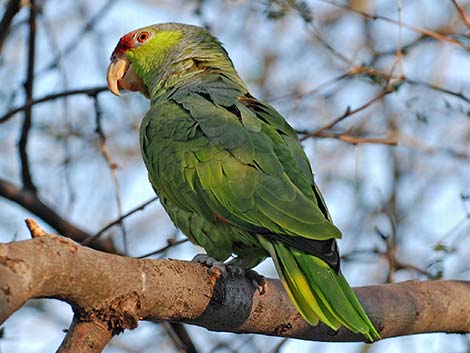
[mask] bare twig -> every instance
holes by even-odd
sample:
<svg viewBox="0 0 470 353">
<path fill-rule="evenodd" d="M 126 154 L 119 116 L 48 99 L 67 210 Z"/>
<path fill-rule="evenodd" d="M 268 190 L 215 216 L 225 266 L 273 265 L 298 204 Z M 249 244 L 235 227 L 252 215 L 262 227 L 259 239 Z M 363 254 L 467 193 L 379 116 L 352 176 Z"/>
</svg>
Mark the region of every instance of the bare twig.
<svg viewBox="0 0 470 353">
<path fill-rule="evenodd" d="M 309 31 L 321 45 L 329 51 L 333 56 L 341 61 L 347 65 L 351 65 L 353 61 L 348 58 L 342 53 L 334 48 L 331 43 L 324 39 L 319 29 L 313 21 L 313 19 L 307 4 L 305 2 L 301 1 L 287 0 L 288 5 L 296 11 L 297 11 L 300 16 L 307 26 Z"/>
<path fill-rule="evenodd" d="M 457 150 L 449 147 L 443 146 L 433 146 L 412 136 L 401 133 L 400 136 L 400 145 L 405 146 L 422 151 L 422 152 L 430 155 L 436 152 L 440 153 L 444 153 L 454 158 L 463 160 L 464 161 L 470 161 L 470 153 L 464 150 Z"/>
<path fill-rule="evenodd" d="M 470 98 L 464 95 L 463 93 L 450 90 L 431 83 L 417 80 L 405 78 L 404 81 L 405 82 L 409 84 L 423 86 L 433 90 L 447 94 L 453 96 L 462 100 L 468 104 L 470 104 Z"/>
<path fill-rule="evenodd" d="M 159 249 L 146 254 L 140 256 L 135 258 L 137 258 L 140 259 L 160 254 L 165 252 L 172 247 L 182 244 L 190 240 L 186 238 L 184 239 L 183 239 L 176 241 L 172 239 L 167 239 L 167 245 Z"/>
<path fill-rule="evenodd" d="M 46 66 L 40 69 L 37 73 L 38 76 L 52 69 L 56 68 L 59 63 L 64 57 L 66 55 L 68 55 L 73 52 L 74 49 L 78 47 L 78 43 L 84 38 L 86 37 L 86 34 L 93 30 L 98 21 L 106 17 L 103 15 L 117 2 L 113 0 L 108 0 L 101 8 L 97 10 L 95 14 L 89 18 L 89 19 L 77 34 L 64 46 L 63 50 L 56 55 Z"/>
<path fill-rule="evenodd" d="M 380 20 L 401 26 L 410 30 L 432 38 L 436 40 L 446 42 L 461 47 L 466 50 L 470 50 L 470 46 L 467 45 L 455 39 L 445 35 L 437 33 L 431 30 L 412 25 L 407 23 L 392 19 L 385 16 L 374 14 L 370 14 L 360 10 L 354 8 L 348 5 L 339 3 L 335 1 L 331 0 L 319 0 L 325 3 L 356 13 L 370 20 Z"/>
<path fill-rule="evenodd" d="M 33 219 L 29 218 L 28 217 L 25 221 L 26 224 L 31 234 L 32 238 L 42 237 L 47 236 L 48 233 L 43 230 Z"/>
<path fill-rule="evenodd" d="M 432 38 L 429 37 L 424 35 L 420 35 L 419 37 L 412 41 L 406 44 L 402 45 L 401 46 L 401 51 L 404 56 L 408 51 L 422 43 L 425 43 L 432 39 Z M 380 51 L 376 51 L 374 57 L 371 62 L 373 66 L 381 57 L 389 55 L 396 55 L 397 50 L 399 46 L 398 47 L 398 44 L 396 48 L 389 49 L 385 49 Z"/>
<path fill-rule="evenodd" d="M 348 72 L 328 80 L 309 90 L 304 92 L 293 92 L 274 97 L 270 97 L 265 100 L 272 102 L 285 99 L 298 98 L 305 98 L 303 97 L 314 95 L 323 90 L 327 87 L 344 79 L 350 77 L 349 71 Z"/>
<path fill-rule="evenodd" d="M 352 60 L 351 60 L 344 55 L 339 51 L 334 48 L 328 41 L 324 39 L 319 30 L 315 25 L 314 23 L 310 23 L 309 26 L 310 32 L 320 44 L 328 50 L 333 56 L 337 58 L 345 64 L 349 66 L 352 65 Z"/>
<path fill-rule="evenodd" d="M 419 267 L 412 264 L 406 263 L 396 260 L 395 261 L 395 269 L 398 270 L 404 270 L 413 271 L 429 279 L 433 278 L 433 274 Z"/>
<path fill-rule="evenodd" d="M 399 31 L 398 35 L 397 46 L 395 56 L 395 62 L 391 71 L 391 75 L 393 75 L 396 64 L 397 65 L 399 66 L 400 73 L 400 77 L 404 76 L 402 58 L 403 58 L 402 43 L 402 37 L 403 33 L 402 28 L 402 0 L 397 0 L 398 19 L 399 25 Z"/>
<path fill-rule="evenodd" d="M 356 67 L 352 68 L 347 72 L 351 75 L 368 75 L 374 77 L 379 77 L 385 80 L 390 81 L 394 80 L 396 84 L 397 83 L 402 82 L 412 85 L 416 85 L 426 87 L 433 90 L 450 95 L 459 99 L 463 101 L 468 104 L 470 104 L 470 98 L 465 95 L 461 92 L 453 91 L 428 82 L 418 80 L 409 78 L 404 76 L 396 76 L 374 68 L 361 66 Z"/>
<path fill-rule="evenodd" d="M 312 132 L 307 130 L 298 130 L 297 133 L 311 137 L 315 136 L 319 138 L 331 138 L 341 140 L 341 141 L 355 145 L 362 144 L 378 144 L 389 145 L 394 146 L 398 144 L 397 134 L 391 134 L 387 137 L 383 138 L 377 138 L 367 137 L 353 136 L 347 133 L 337 133 L 325 131 L 316 132 Z M 303 136 L 301 139 L 302 140 L 306 139 Z"/>
<path fill-rule="evenodd" d="M 27 151 L 27 147 L 30 128 L 31 128 L 32 112 L 32 105 L 24 110 L 24 118 L 20 138 L 18 142 L 18 146 L 21 163 L 21 171 L 23 187 L 36 194 L 36 188 L 33 182 L 29 164 L 29 159 Z M 32 101 L 33 97 L 34 76 L 35 58 L 36 28 L 36 18 L 37 6 L 34 0 L 30 0 L 29 31 L 27 69 L 27 77 L 25 85 L 26 101 Z"/>
<path fill-rule="evenodd" d="M 458 0 L 451 0 L 454 5 L 459 13 L 459 14 L 462 19 L 462 20 L 467 27 L 467 29 L 470 29 L 470 20 L 468 16 L 466 15 L 465 11 L 461 5 L 456 1 Z"/>
<path fill-rule="evenodd" d="M 67 207 L 69 211 L 76 200 L 76 192 L 72 185 L 72 169 L 70 166 L 72 161 L 71 150 L 71 139 L 65 138 L 60 140 L 62 145 L 63 145 L 64 153 L 63 163 L 64 177 L 68 198 Z M 54 29 L 50 22 L 50 19 L 45 16 L 41 16 L 38 23 L 43 27 L 47 38 L 50 49 L 56 56 L 59 52 L 59 42 L 55 37 Z M 70 130 L 72 129 L 70 117 L 70 106 L 68 96 L 65 96 L 61 103 L 63 111 L 63 125 L 66 130 Z M 58 64 L 58 73 L 61 77 L 60 82 L 63 90 L 69 90 L 69 81 L 66 68 L 67 62 L 61 60 Z"/>
<path fill-rule="evenodd" d="M 384 251 L 377 248 L 369 248 L 365 249 L 357 249 L 349 252 L 340 256 L 343 261 L 354 261 L 357 257 L 362 255 L 371 256 L 371 255 L 375 257 L 382 258 L 388 261 L 390 255 L 386 250 Z M 395 270 L 403 270 L 415 272 L 422 275 L 428 279 L 433 279 L 433 274 L 429 272 L 414 265 L 400 261 L 395 257 L 394 258 Z"/>
<path fill-rule="evenodd" d="M 283 348 L 286 343 L 288 342 L 289 338 L 284 338 L 277 344 L 276 345 L 271 352 L 272 353 L 280 353 L 282 348 Z"/>
<path fill-rule="evenodd" d="M 102 113 L 101 108 L 99 101 L 98 96 L 93 96 L 95 108 L 95 119 L 96 127 L 95 132 L 97 133 L 98 137 L 99 148 L 105 160 L 110 171 L 111 176 L 113 181 L 115 198 L 118 211 L 118 216 L 120 220 L 118 224 L 121 229 L 124 247 L 124 254 L 128 253 L 127 235 L 122 216 L 122 204 L 119 186 L 119 181 L 116 172 L 118 165 L 113 161 L 110 153 L 107 147 L 106 142 L 106 137 L 103 130 L 101 122 Z"/>
<path fill-rule="evenodd" d="M 377 95 L 359 107 L 351 110 L 349 106 L 344 113 L 340 116 L 336 118 L 329 123 L 311 133 L 307 134 L 301 138 L 301 141 L 308 139 L 308 138 L 317 136 L 326 130 L 330 129 L 340 122 L 349 117 L 367 108 L 375 102 L 381 99 L 387 95 L 393 92 L 393 88 L 387 84 L 385 88 Z"/>
<path fill-rule="evenodd" d="M 196 353 L 198 352 L 184 325 L 180 323 L 176 323 L 162 322 L 162 325 L 168 335 L 173 342 L 175 346 L 180 353 Z"/>
<path fill-rule="evenodd" d="M 83 245 L 87 245 L 92 243 L 96 241 L 101 235 L 112 227 L 118 224 L 128 217 L 137 212 L 142 210 L 148 205 L 152 203 L 157 200 L 158 200 L 158 197 L 153 197 L 123 215 L 110 223 L 89 238 L 85 239 L 81 244 Z"/>
<path fill-rule="evenodd" d="M 24 111 L 30 108 L 34 105 L 50 101 L 60 98 L 75 95 L 80 95 L 85 94 L 93 97 L 102 92 L 108 90 L 107 86 L 99 86 L 96 87 L 81 89 L 70 90 L 47 95 L 43 97 L 36 99 L 32 99 L 28 101 L 22 106 L 13 109 L 4 114 L 0 119 L 0 124 L 4 123 L 10 119 L 13 116 L 19 112 Z"/>
</svg>

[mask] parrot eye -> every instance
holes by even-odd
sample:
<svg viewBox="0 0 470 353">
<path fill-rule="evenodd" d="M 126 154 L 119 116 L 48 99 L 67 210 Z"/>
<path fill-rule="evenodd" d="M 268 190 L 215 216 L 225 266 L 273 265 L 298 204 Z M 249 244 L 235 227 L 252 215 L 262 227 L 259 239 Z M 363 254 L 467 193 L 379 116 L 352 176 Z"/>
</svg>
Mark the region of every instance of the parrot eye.
<svg viewBox="0 0 470 353">
<path fill-rule="evenodd" d="M 143 43 L 147 41 L 150 37 L 151 36 L 149 32 L 145 31 L 144 31 L 137 34 L 136 39 L 139 43 Z"/>
</svg>

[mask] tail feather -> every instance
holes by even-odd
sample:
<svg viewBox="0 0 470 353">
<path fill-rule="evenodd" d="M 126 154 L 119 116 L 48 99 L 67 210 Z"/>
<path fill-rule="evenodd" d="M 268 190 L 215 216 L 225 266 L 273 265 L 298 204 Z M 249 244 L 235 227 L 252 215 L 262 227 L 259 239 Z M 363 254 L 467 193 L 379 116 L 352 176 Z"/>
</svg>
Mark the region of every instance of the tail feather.
<svg viewBox="0 0 470 353">
<path fill-rule="evenodd" d="M 336 331 L 343 325 L 353 332 L 362 334 L 371 341 L 381 338 L 367 316 L 355 294 L 341 273 L 336 273 L 331 267 L 318 257 L 290 248 L 278 241 L 270 242 L 262 240 L 263 246 L 271 255 L 280 276 L 281 281 L 293 303 L 309 324 L 316 325 L 320 320 Z"/>
<path fill-rule="evenodd" d="M 342 325 L 331 313 L 329 310 L 325 310 L 323 302 L 319 300 L 315 292 L 310 289 L 310 285 L 302 270 L 300 268 L 294 257 L 289 254 L 290 250 L 284 246 L 278 247 L 276 241 L 273 248 L 276 254 L 273 258 L 281 278 L 282 282 L 295 306 L 303 316 L 310 324 L 317 325 L 319 320 L 326 323 L 336 330 Z M 302 293 L 302 295 L 297 294 Z"/>
</svg>

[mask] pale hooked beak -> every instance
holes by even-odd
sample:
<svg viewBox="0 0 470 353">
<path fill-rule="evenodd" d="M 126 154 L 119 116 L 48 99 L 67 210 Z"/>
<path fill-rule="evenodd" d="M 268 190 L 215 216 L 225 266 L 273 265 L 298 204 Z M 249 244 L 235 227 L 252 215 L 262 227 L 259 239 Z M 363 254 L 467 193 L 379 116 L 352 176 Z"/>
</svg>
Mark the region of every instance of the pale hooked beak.
<svg viewBox="0 0 470 353">
<path fill-rule="evenodd" d="M 112 59 L 108 67 L 107 74 L 107 84 L 110 91 L 116 96 L 120 96 L 119 88 L 123 88 L 123 87 L 120 81 L 126 74 L 128 70 L 131 63 L 127 57 L 123 56 L 121 57 L 117 57 Z"/>
<path fill-rule="evenodd" d="M 136 74 L 133 68 L 132 64 L 128 58 L 124 56 L 119 56 L 117 57 L 113 57 L 108 67 L 107 74 L 107 81 L 108 87 L 111 92 L 117 96 L 120 96 L 120 89 L 125 89 L 131 91 L 137 91 L 143 94 L 148 97 L 148 92 L 147 88 L 144 83 Z"/>
</svg>

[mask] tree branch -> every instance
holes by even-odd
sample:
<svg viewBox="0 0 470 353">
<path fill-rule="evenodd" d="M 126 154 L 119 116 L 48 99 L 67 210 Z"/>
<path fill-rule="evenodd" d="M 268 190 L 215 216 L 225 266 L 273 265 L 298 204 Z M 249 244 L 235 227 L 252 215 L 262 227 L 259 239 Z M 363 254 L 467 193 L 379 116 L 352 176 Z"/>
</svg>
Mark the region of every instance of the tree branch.
<svg viewBox="0 0 470 353">
<path fill-rule="evenodd" d="M 18 146 L 21 163 L 21 171 L 23 187 L 31 192 L 36 193 L 36 188 L 33 182 L 29 164 L 29 159 L 27 151 L 27 147 L 32 118 L 32 106 L 31 106 L 24 110 L 24 118 L 20 138 L 18 142 Z M 27 102 L 33 99 L 34 76 L 35 58 L 36 28 L 36 21 L 37 5 L 34 0 L 30 0 L 30 13 L 28 22 L 29 24 L 28 52 L 27 78 L 24 86 L 26 99 Z"/>
<path fill-rule="evenodd" d="M 232 276 L 222 277 L 218 271 L 210 271 L 202 265 L 185 261 L 134 259 L 100 252 L 81 246 L 66 238 L 49 235 L 29 240 L 0 245 L 0 324 L 29 299 L 43 297 L 60 299 L 70 303 L 74 309 L 76 320 L 88 322 L 95 321 L 115 334 L 125 329 L 136 327 L 139 320 L 184 322 L 205 327 L 210 330 L 240 333 L 253 333 L 322 341 L 361 341 L 365 338 L 342 328 L 336 334 L 323 325 L 309 326 L 294 308 L 278 280 L 267 279 L 267 291 L 262 296 L 248 278 Z M 366 311 L 383 338 L 428 332 L 470 333 L 470 282 L 460 281 L 437 281 L 411 282 L 356 288 L 355 290 Z"/>
<path fill-rule="evenodd" d="M 0 178 L 0 196 L 4 197 L 24 207 L 42 219 L 58 231 L 81 243 L 93 248 L 111 253 L 117 253 L 113 242 L 108 239 L 98 239 L 98 236 L 93 236 L 75 226 L 59 216 L 53 209 L 46 205 L 39 199 L 37 195 L 27 190 L 20 189 L 12 183 Z M 166 326 L 168 331 L 172 331 L 173 333 L 185 347 L 187 353 L 197 353 L 197 350 L 189 335 L 183 325 L 178 323 L 170 323 Z M 31 222 L 27 220 L 27 224 L 33 238 L 43 236 L 46 234 L 35 222 Z M 149 204 L 158 198 L 153 198 L 122 216 L 123 219 L 144 208 Z M 178 242 L 171 242 L 166 247 L 143 256 L 149 256 L 163 251 L 171 247 L 188 240 L 185 239 Z M 93 327 L 87 328 L 81 328 L 81 325 L 76 334 L 80 335 L 83 330 L 93 330 Z M 98 233 L 100 234 L 109 228 L 115 223 L 111 223 L 107 228 Z M 94 334 L 90 331 L 89 335 Z M 104 336 L 99 339 L 105 339 Z M 69 350 L 62 350 L 66 352 Z"/>
<path fill-rule="evenodd" d="M 91 244 L 97 240 L 102 234 L 114 226 L 121 223 L 125 219 L 138 211 L 139 211 L 143 210 L 146 206 L 155 201 L 159 198 L 155 196 L 138 206 L 117 218 L 117 219 L 108 224 L 97 232 L 92 236 L 88 238 L 81 242 L 82 245 L 86 245 Z"/>
<path fill-rule="evenodd" d="M 465 25 L 466 25 L 467 29 L 470 29 L 470 20 L 466 14 L 464 9 L 463 8 L 457 1 L 458 0 L 452 0 L 453 3 L 459 13 L 460 16 Z"/>
<path fill-rule="evenodd" d="M 93 353 L 102 351 L 112 338 L 112 331 L 97 321 L 81 321 L 75 316 L 70 327 L 67 331 L 67 334 L 57 352 L 58 353 Z"/>
<path fill-rule="evenodd" d="M 419 27 L 405 22 L 389 18 L 385 16 L 374 14 L 370 14 L 364 11 L 359 10 L 354 8 L 349 5 L 340 3 L 333 0 L 320 0 L 321 2 L 329 4 L 338 8 L 353 12 L 361 16 L 366 19 L 374 21 L 380 20 L 397 25 L 420 34 L 434 39 L 438 41 L 446 42 L 451 44 L 459 46 L 466 50 L 469 50 L 469 46 L 449 36 L 438 33 L 428 29 Z"/>
<path fill-rule="evenodd" d="M 10 0 L 6 5 L 4 14 L 1 21 L 0 22 L 0 51 L 2 50 L 3 44 L 7 36 L 8 36 L 10 27 L 14 17 L 19 11 L 21 7 L 20 6 L 20 0 Z"/>
<path fill-rule="evenodd" d="M 310 137 L 314 136 L 318 138 L 331 138 L 341 140 L 341 141 L 355 145 L 362 144 L 378 144 L 395 146 L 398 145 L 398 137 L 396 133 L 390 133 L 389 136 L 383 138 L 365 137 L 357 136 L 353 136 L 345 132 L 338 133 L 325 131 L 318 131 L 313 132 L 308 130 L 297 130 L 296 132 L 299 134 L 305 135 Z M 303 136 L 300 140 L 304 140 Z"/>
<path fill-rule="evenodd" d="M 92 237 L 91 235 L 72 224 L 63 218 L 53 209 L 42 202 L 36 194 L 28 190 L 21 189 L 14 184 L 4 179 L 0 178 L 0 196 L 12 201 L 28 210 L 46 222 L 61 234 L 65 234 L 72 239 L 79 242 Z M 112 240 L 98 239 L 88 246 L 107 252 L 116 252 Z"/>
<path fill-rule="evenodd" d="M 345 112 L 340 116 L 336 118 L 329 123 L 318 129 L 310 133 L 304 135 L 300 140 L 303 141 L 311 137 L 315 137 L 320 135 L 326 130 L 330 129 L 342 121 L 351 116 L 367 108 L 375 102 L 382 99 L 387 95 L 393 92 L 393 88 L 388 83 L 381 92 L 365 103 L 359 107 L 354 109 L 347 108 Z"/>
<path fill-rule="evenodd" d="M 78 46 L 81 40 L 86 37 L 87 34 L 94 30 L 97 23 L 101 20 L 106 17 L 106 13 L 109 11 L 112 6 L 116 4 L 116 1 L 109 0 L 89 18 L 81 29 L 64 45 L 62 50 L 56 54 L 52 60 L 45 66 L 38 70 L 37 75 L 39 76 L 52 69 L 56 68 L 59 64 L 61 60 L 64 61 L 66 56 L 71 54 Z"/>
<path fill-rule="evenodd" d="M 85 94 L 91 97 L 93 97 L 102 92 L 108 90 L 107 86 L 99 86 L 97 87 L 88 88 L 82 89 L 78 89 L 51 94 L 45 96 L 38 99 L 32 100 L 27 101 L 24 105 L 13 109 L 5 113 L 0 119 L 0 124 L 4 123 L 17 113 L 26 110 L 30 108 L 34 105 L 45 102 L 68 96 Z"/>
</svg>

